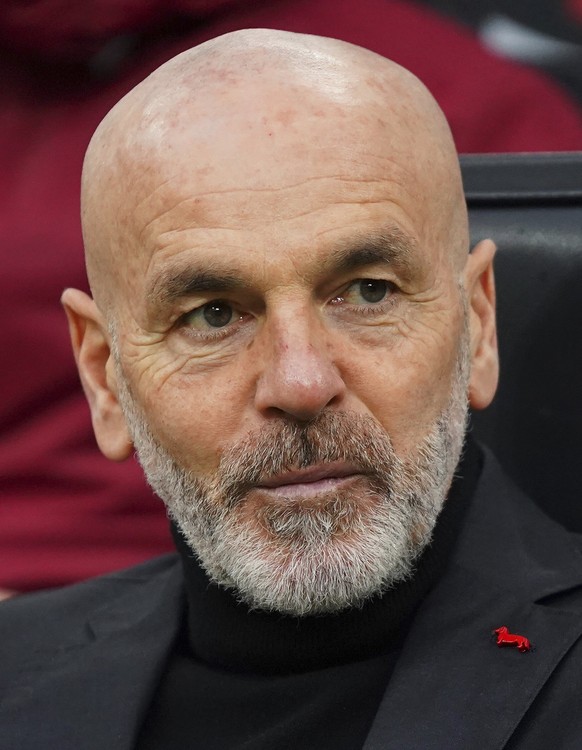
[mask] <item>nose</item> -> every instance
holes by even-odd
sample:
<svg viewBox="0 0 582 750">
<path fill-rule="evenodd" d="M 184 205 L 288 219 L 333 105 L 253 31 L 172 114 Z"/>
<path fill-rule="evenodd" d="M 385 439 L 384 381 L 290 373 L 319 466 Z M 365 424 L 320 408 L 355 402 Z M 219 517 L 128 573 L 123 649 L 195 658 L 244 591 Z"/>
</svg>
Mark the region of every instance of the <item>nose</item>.
<svg viewBox="0 0 582 750">
<path fill-rule="evenodd" d="M 288 416 L 300 421 L 311 421 L 327 406 L 342 399 L 346 386 L 331 356 L 325 334 L 314 321 L 310 321 L 306 315 L 296 314 L 291 322 L 288 318 L 272 325 L 264 332 L 267 340 L 265 357 L 262 370 L 257 382 L 255 401 L 256 409 L 265 414 L 274 413 Z"/>
</svg>

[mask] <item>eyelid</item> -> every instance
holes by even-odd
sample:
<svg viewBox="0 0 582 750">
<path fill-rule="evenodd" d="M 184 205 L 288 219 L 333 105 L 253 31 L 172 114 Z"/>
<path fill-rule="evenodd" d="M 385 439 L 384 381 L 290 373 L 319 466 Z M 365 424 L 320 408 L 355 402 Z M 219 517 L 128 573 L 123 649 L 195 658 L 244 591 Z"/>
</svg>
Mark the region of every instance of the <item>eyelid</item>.
<svg viewBox="0 0 582 750">
<path fill-rule="evenodd" d="M 221 339 L 233 334 L 238 325 L 243 319 L 245 314 L 233 303 L 227 299 L 215 297 L 194 306 L 178 315 L 173 327 L 181 331 L 188 337 L 197 339 L 203 342 Z M 187 323 L 187 318 L 193 314 L 200 313 L 204 308 L 214 303 L 221 303 L 229 306 L 233 312 L 233 320 L 223 326 L 217 327 L 208 326 L 208 327 L 195 328 Z"/>
<path fill-rule="evenodd" d="M 342 288 L 344 289 L 336 294 L 330 301 L 335 315 L 347 322 L 362 322 L 366 319 L 375 319 L 382 320 L 383 316 L 390 315 L 401 299 L 399 286 L 391 280 L 367 276 L 354 279 Z M 349 288 L 362 281 L 380 281 L 387 284 L 387 292 L 384 298 L 378 302 L 370 302 L 354 303 L 343 298 Z"/>
<path fill-rule="evenodd" d="M 220 304 L 227 305 L 236 311 L 243 309 L 240 303 L 228 298 L 228 296 L 222 294 L 218 295 L 214 295 L 199 295 L 190 299 L 184 299 L 175 313 L 175 319 L 178 320 L 186 317 L 201 310 L 209 305 L 216 304 Z"/>
<path fill-rule="evenodd" d="M 391 295 L 400 289 L 397 283 L 391 279 L 373 276 L 369 276 L 362 276 L 351 280 L 342 286 L 339 291 L 333 295 L 332 299 L 340 297 L 350 290 L 354 286 L 363 282 L 379 282 L 387 285 L 387 295 Z M 382 304 L 382 302 L 376 303 L 362 303 L 376 306 Z"/>
</svg>

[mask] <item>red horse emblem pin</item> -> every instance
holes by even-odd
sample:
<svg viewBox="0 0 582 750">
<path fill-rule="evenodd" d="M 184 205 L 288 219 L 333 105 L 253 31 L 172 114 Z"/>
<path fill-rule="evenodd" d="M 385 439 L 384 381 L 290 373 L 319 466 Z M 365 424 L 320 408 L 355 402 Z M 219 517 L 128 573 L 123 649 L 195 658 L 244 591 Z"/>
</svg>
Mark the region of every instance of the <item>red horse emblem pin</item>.
<svg viewBox="0 0 582 750">
<path fill-rule="evenodd" d="M 532 650 L 532 646 L 528 638 L 521 635 L 509 633 L 507 626 L 501 626 L 493 631 L 493 633 L 496 637 L 496 642 L 499 647 L 508 646 L 515 646 L 522 653 L 527 652 Z"/>
</svg>

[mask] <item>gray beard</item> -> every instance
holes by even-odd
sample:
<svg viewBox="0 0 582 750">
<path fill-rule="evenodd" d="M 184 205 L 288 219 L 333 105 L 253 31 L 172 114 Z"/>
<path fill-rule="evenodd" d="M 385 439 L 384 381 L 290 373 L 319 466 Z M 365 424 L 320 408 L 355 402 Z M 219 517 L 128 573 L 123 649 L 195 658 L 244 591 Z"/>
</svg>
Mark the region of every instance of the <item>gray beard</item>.
<svg viewBox="0 0 582 750">
<path fill-rule="evenodd" d="M 469 361 L 468 335 L 465 330 L 460 346 L 448 405 L 429 428 L 425 436 L 404 458 L 397 455 L 386 432 L 373 417 L 329 410 L 304 425 L 283 418 L 251 434 L 224 453 L 214 476 L 202 479 L 179 465 L 152 433 L 123 376 L 115 345 L 113 351 L 117 366 L 119 397 L 138 457 L 150 485 L 161 499 L 212 582 L 233 591 L 236 597 L 250 607 L 297 616 L 335 612 L 363 604 L 369 597 L 379 594 L 411 575 L 415 560 L 429 542 L 460 457 L 466 428 Z M 333 461 L 346 461 L 361 468 L 362 477 L 348 490 L 322 493 L 320 499 L 277 498 L 253 504 L 261 480 L 280 472 Z"/>
</svg>

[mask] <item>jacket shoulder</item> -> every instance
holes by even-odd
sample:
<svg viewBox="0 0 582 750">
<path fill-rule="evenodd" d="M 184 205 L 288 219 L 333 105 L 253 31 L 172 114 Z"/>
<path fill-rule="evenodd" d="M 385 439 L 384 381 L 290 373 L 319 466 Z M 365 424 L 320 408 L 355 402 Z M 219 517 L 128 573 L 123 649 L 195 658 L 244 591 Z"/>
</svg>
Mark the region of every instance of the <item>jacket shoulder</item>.
<svg viewBox="0 0 582 750">
<path fill-rule="evenodd" d="M 101 576 L 61 588 L 19 595 L 0 603 L 0 663 L 21 644 L 24 648 L 39 649 L 51 644 L 65 646 L 69 637 L 74 637 L 75 632 L 84 629 L 91 614 L 116 606 L 119 600 L 136 595 L 142 598 L 146 595 L 152 596 L 155 590 L 162 588 L 167 580 L 173 576 L 179 566 L 178 554 L 169 554 L 123 570 Z"/>
</svg>

